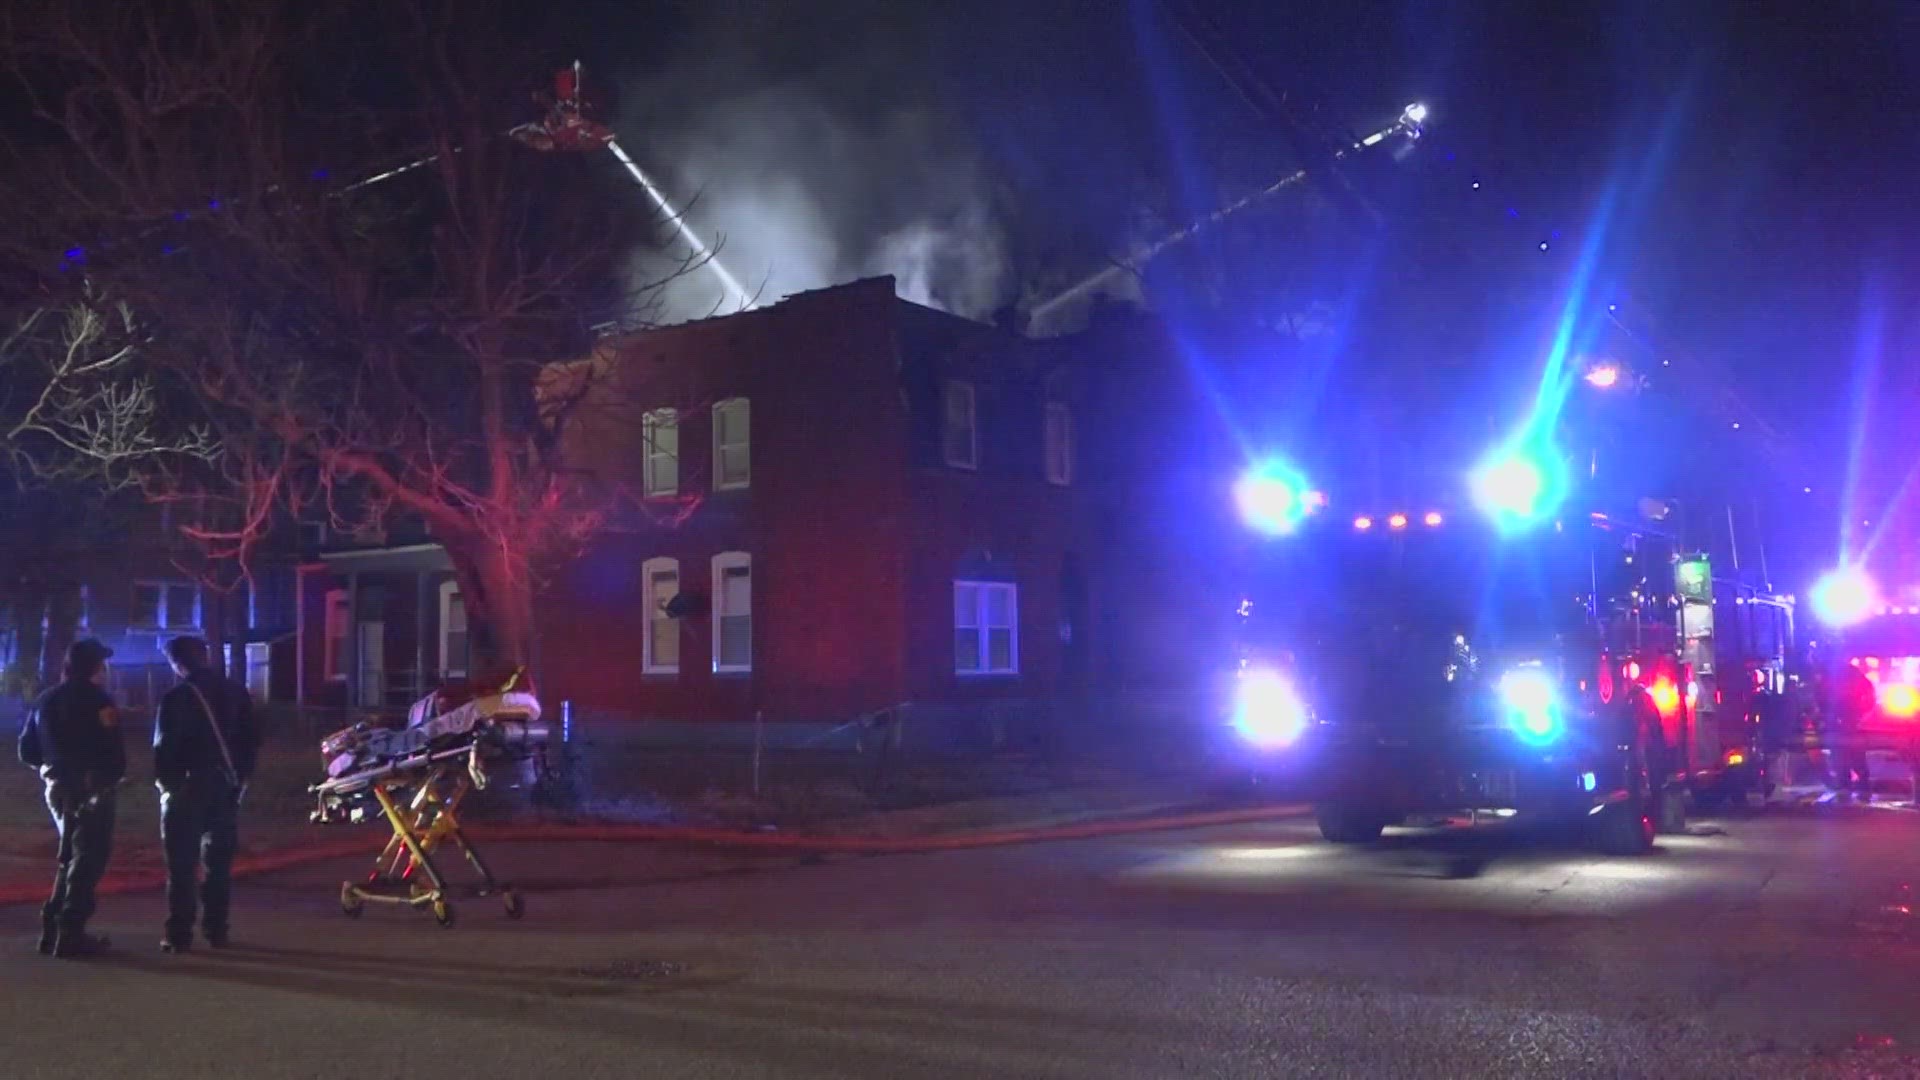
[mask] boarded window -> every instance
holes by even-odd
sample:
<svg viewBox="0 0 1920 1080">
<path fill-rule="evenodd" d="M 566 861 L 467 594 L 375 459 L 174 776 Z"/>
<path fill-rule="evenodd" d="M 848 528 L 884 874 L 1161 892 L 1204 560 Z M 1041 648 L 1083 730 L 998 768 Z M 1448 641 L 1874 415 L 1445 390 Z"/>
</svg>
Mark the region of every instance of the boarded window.
<svg viewBox="0 0 1920 1080">
<path fill-rule="evenodd" d="M 1073 416 L 1068 406 L 1061 403 L 1050 403 L 1046 406 L 1044 440 L 1045 470 L 1047 480 L 1054 485 L 1067 486 L 1073 482 L 1074 470 L 1074 437 Z"/>
<path fill-rule="evenodd" d="M 944 461 L 948 466 L 970 469 L 977 468 L 977 419 L 975 389 L 969 382 L 953 381 L 946 384 L 943 394 L 943 411 L 942 432 Z"/>
</svg>

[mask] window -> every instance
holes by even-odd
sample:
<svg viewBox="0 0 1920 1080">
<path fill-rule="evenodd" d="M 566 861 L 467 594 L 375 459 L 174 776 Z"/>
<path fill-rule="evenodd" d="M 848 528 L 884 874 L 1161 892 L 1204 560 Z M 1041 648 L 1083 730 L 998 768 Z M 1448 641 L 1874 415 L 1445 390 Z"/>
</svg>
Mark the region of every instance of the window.
<svg viewBox="0 0 1920 1080">
<path fill-rule="evenodd" d="M 646 617 L 643 646 L 643 672 L 647 674 L 677 674 L 679 670 L 680 627 L 678 620 L 668 613 L 668 605 L 680 594 L 680 575 L 677 561 L 669 558 L 658 558 L 645 561 L 642 568 Z"/>
<path fill-rule="evenodd" d="M 166 602 L 163 625 L 168 629 L 191 629 L 199 626 L 199 590 L 197 586 L 175 584 L 166 586 Z"/>
<path fill-rule="evenodd" d="M 130 613 L 130 627 L 140 629 L 159 629 L 163 624 L 164 587 L 156 584 L 139 583 L 134 586 L 132 609 Z"/>
<path fill-rule="evenodd" d="M 198 587 L 190 584 L 151 582 L 139 582 L 134 585 L 129 628 L 149 631 L 194 629 L 200 625 L 200 597 Z"/>
<path fill-rule="evenodd" d="M 1074 466 L 1074 435 L 1073 418 L 1070 408 L 1064 403 L 1048 402 L 1045 413 L 1044 448 L 1046 479 L 1054 485 L 1067 486 L 1073 482 Z"/>
<path fill-rule="evenodd" d="M 1018 673 L 1017 587 L 1010 583 L 957 581 L 954 588 L 955 670 L 960 675 L 1009 675 Z"/>
<path fill-rule="evenodd" d="M 326 680 L 345 681 L 349 615 L 347 591 L 343 589 L 329 590 L 325 596 L 325 617 L 324 672 Z"/>
<path fill-rule="evenodd" d="M 466 606 L 457 581 L 449 580 L 441 583 L 439 590 L 439 624 L 440 630 L 439 651 L 440 671 L 443 678 L 464 678 L 468 675 L 469 655 L 469 638 Z"/>
<path fill-rule="evenodd" d="M 246 684 L 249 692 L 256 701 L 263 702 L 267 700 L 270 692 L 270 644 L 262 642 L 246 643 L 245 650 L 246 667 L 245 676 Z"/>
<path fill-rule="evenodd" d="M 751 555 L 731 551 L 713 558 L 713 609 L 714 637 L 713 670 L 717 673 L 743 673 L 752 671 L 752 620 Z"/>
<path fill-rule="evenodd" d="M 647 413 L 643 420 L 644 454 L 643 491 L 646 496 L 670 496 L 678 493 L 679 425 L 677 412 L 672 409 L 660 409 Z"/>
<path fill-rule="evenodd" d="M 977 435 L 975 389 L 969 382 L 949 381 L 944 388 L 942 429 L 943 455 L 945 463 L 953 468 L 977 469 Z"/>
<path fill-rule="evenodd" d="M 748 399 L 736 398 L 717 403 L 713 409 L 713 460 L 714 486 L 716 490 L 744 489 L 751 485 L 750 435 L 750 410 Z"/>
</svg>

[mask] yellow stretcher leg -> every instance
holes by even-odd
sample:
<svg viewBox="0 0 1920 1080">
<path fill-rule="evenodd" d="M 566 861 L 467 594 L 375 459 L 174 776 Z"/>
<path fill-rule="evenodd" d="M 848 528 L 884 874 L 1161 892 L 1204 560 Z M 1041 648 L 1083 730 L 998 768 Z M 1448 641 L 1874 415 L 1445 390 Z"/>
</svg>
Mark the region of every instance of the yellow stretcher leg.
<svg viewBox="0 0 1920 1080">
<path fill-rule="evenodd" d="M 367 901 L 429 907 L 442 927 L 450 927 L 454 919 L 446 884 L 430 855 L 443 840 L 452 840 L 480 878 L 477 896 L 500 895 L 509 918 L 519 919 L 525 908 L 517 891 L 499 884 L 461 829 L 456 810 L 473 786 L 465 770 L 439 769 L 412 784 L 398 780 L 373 784 L 371 789 L 393 834 L 381 851 L 365 884 L 342 883 L 340 901 L 344 912 L 350 916 L 360 915 Z M 426 876 L 426 888 L 414 880 L 416 873 Z M 417 784 L 408 799 L 405 789 Z"/>
</svg>

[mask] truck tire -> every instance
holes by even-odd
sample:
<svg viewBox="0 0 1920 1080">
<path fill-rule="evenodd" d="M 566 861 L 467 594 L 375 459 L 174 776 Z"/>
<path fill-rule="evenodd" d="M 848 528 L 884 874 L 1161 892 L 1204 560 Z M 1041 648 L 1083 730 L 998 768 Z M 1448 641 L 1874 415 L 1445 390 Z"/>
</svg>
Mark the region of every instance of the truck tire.
<svg viewBox="0 0 1920 1080">
<path fill-rule="evenodd" d="M 1684 835 L 1687 830 L 1687 792 L 1684 787 L 1672 786 L 1661 792 L 1657 798 L 1657 804 L 1652 810 L 1657 832 L 1663 835 Z"/>
<path fill-rule="evenodd" d="M 1387 815 L 1357 807 L 1333 805 L 1316 806 L 1315 814 L 1320 833 L 1326 841 L 1337 844 L 1365 844 L 1377 840 L 1388 823 Z"/>
<path fill-rule="evenodd" d="M 1593 819 L 1596 845 L 1604 854 L 1625 857 L 1644 855 L 1652 849 L 1656 830 L 1654 817 L 1642 803 L 1637 800 L 1610 805 Z"/>
</svg>

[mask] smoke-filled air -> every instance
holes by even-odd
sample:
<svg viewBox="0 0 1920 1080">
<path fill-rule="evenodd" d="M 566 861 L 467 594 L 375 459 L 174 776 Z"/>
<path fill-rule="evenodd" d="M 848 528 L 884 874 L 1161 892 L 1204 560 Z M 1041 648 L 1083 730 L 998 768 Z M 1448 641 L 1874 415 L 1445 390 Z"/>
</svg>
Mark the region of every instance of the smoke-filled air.
<svg viewBox="0 0 1920 1080">
<path fill-rule="evenodd" d="M 1011 298 L 1013 283 L 994 181 L 963 135 L 935 120 L 937 109 L 876 90 L 872 60 L 816 63 L 829 49 L 798 57 L 791 26 L 752 29 L 696 34 L 698 61 L 658 70 L 624 72 L 619 84 L 619 140 L 673 201 L 755 304 L 876 274 L 893 274 L 903 297 L 972 318 L 984 317 Z M 680 276 L 650 296 L 642 318 L 672 323 L 741 309 L 744 298 L 729 295 L 720 275 L 700 272 Z M 683 239 L 668 235 L 661 249 L 636 251 L 628 271 L 636 288 L 661 280 L 666 268 L 689 251 Z"/>
</svg>

